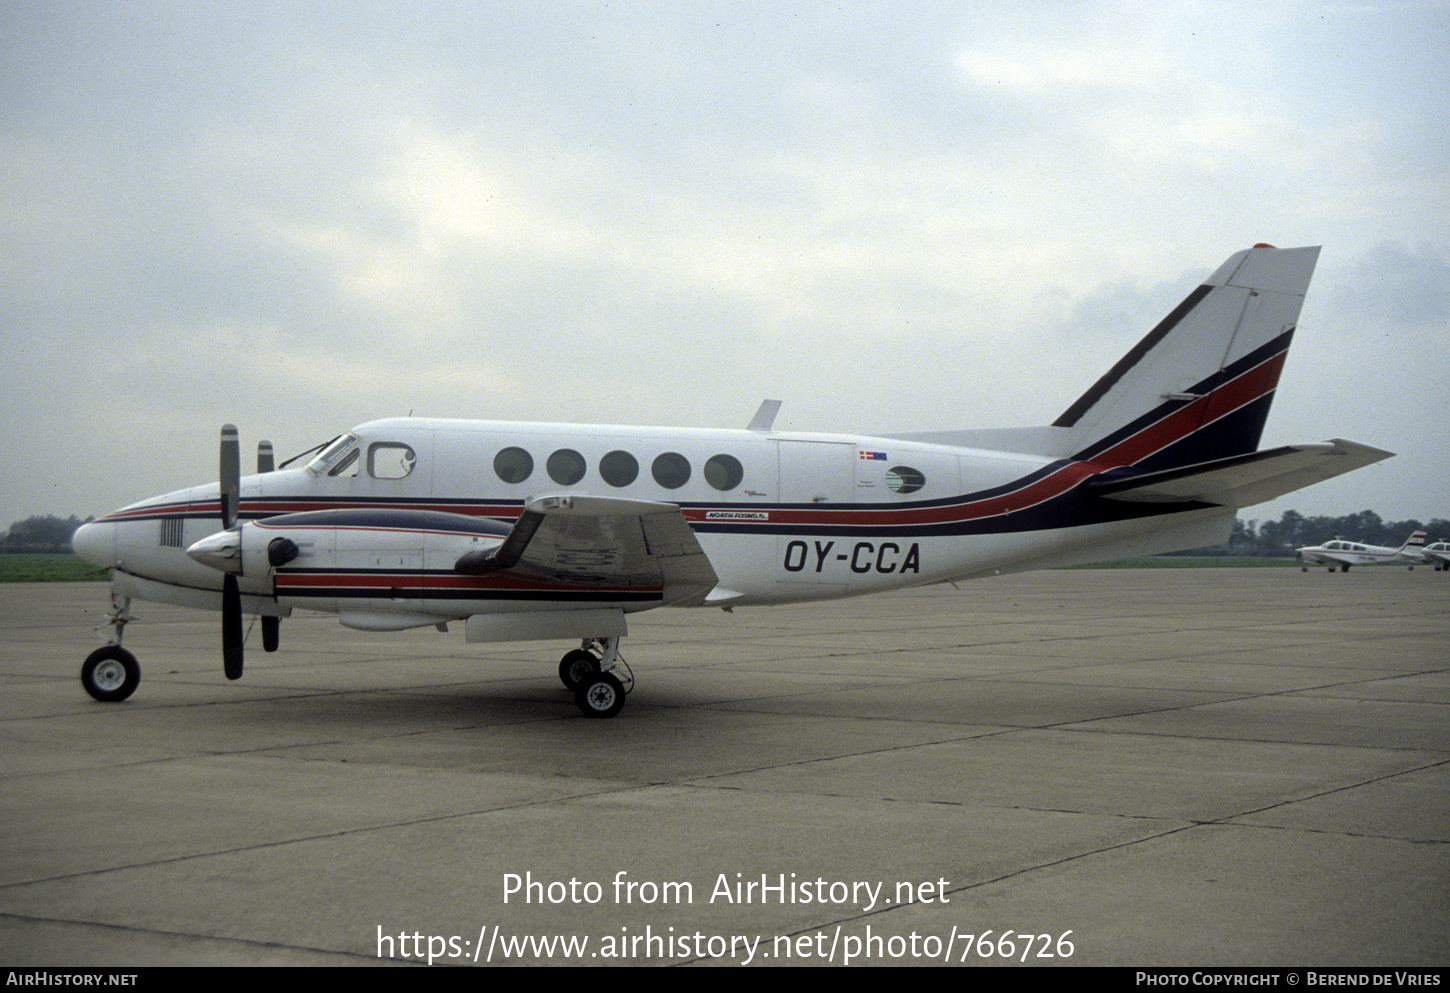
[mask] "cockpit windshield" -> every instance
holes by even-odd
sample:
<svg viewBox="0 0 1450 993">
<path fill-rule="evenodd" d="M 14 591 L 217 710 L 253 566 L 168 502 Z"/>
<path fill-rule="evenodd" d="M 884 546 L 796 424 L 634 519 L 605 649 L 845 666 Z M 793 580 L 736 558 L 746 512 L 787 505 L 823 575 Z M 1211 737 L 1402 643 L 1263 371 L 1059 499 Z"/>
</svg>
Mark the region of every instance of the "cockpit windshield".
<svg viewBox="0 0 1450 993">
<path fill-rule="evenodd" d="M 349 433 L 340 436 L 327 445 L 307 466 L 308 471 L 316 475 L 326 474 L 332 476 L 342 475 L 355 466 L 358 456 L 357 437 Z"/>
</svg>

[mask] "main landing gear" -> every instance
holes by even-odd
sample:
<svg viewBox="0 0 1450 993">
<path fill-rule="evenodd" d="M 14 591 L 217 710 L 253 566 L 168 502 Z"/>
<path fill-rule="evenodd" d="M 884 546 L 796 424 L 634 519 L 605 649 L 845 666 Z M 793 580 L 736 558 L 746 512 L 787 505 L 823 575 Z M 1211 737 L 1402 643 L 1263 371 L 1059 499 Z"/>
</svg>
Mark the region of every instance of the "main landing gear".
<svg viewBox="0 0 1450 993">
<path fill-rule="evenodd" d="M 127 699 L 137 688 L 141 677 L 139 664 L 130 652 L 120 646 L 125 625 L 133 618 L 129 611 L 130 598 L 126 598 L 118 606 L 113 596 L 112 609 L 105 624 L 114 630 L 108 644 L 91 653 L 84 662 L 81 671 L 81 684 L 94 699 L 104 702 L 117 702 Z"/>
<path fill-rule="evenodd" d="M 576 705 L 585 716 L 597 718 L 615 717 L 623 708 L 626 695 L 633 687 L 634 680 L 628 666 L 619 654 L 619 637 L 610 637 L 601 639 L 585 639 L 580 648 L 567 653 L 559 663 L 559 676 L 565 687 L 574 693 Z"/>
</svg>

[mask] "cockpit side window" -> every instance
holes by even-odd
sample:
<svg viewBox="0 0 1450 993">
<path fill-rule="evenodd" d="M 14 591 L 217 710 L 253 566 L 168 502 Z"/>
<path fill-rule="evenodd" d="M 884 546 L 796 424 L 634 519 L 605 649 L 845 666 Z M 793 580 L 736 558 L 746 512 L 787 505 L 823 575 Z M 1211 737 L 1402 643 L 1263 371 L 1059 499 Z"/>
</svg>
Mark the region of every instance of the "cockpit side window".
<svg viewBox="0 0 1450 993">
<path fill-rule="evenodd" d="M 367 469 L 370 476 L 380 479 L 400 479 L 410 475 L 416 463 L 416 454 L 410 446 L 396 442 L 375 442 L 368 447 Z"/>
<path fill-rule="evenodd" d="M 356 447 L 345 453 L 337 463 L 328 470 L 328 475 L 334 477 L 355 477 L 357 473 L 357 465 L 360 453 Z"/>
</svg>

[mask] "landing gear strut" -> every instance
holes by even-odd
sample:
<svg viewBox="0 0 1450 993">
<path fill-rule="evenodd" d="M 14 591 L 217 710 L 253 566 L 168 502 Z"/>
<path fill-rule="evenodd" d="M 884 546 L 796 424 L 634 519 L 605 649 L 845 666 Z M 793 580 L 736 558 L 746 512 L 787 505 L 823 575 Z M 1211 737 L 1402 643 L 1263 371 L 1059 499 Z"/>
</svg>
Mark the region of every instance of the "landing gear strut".
<svg viewBox="0 0 1450 993">
<path fill-rule="evenodd" d="M 619 637 L 610 637 L 601 639 L 586 639 L 580 648 L 566 654 L 560 662 L 559 675 L 564 685 L 574 693 L 576 705 L 585 716 L 597 718 L 615 717 L 623 708 L 626 695 L 633 686 L 633 678 L 628 666 L 619 654 Z"/>
<path fill-rule="evenodd" d="M 133 618 L 129 611 L 130 597 L 125 598 L 118 606 L 113 593 L 111 611 L 105 624 L 96 629 L 99 634 L 104 626 L 111 628 L 113 633 L 108 637 L 108 644 L 91 653 L 82 665 L 81 684 L 94 699 L 104 702 L 117 702 L 127 699 L 140 683 L 140 668 L 135 657 L 121 646 L 124 627 Z"/>
</svg>

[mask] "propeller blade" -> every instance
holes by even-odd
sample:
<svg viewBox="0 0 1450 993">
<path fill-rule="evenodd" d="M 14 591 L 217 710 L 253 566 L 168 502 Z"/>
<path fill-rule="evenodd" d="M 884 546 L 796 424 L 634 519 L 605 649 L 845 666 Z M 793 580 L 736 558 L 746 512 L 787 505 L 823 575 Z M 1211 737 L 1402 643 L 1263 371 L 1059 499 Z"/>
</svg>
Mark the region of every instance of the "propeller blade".
<svg viewBox="0 0 1450 993">
<path fill-rule="evenodd" d="M 264 650 L 268 652 L 274 652 L 278 650 L 279 644 L 280 619 L 274 616 L 262 615 L 261 620 L 261 626 Z"/>
<path fill-rule="evenodd" d="M 257 473 L 268 473 L 274 471 L 275 465 L 274 453 L 272 443 L 268 440 L 263 440 L 258 443 L 257 460 Z"/>
<path fill-rule="evenodd" d="M 236 426 L 232 424 L 224 424 L 221 431 L 219 476 L 220 486 L 221 517 L 223 528 L 231 528 L 237 521 L 240 480 L 240 467 L 239 438 Z"/>
<path fill-rule="evenodd" d="M 243 620 L 238 581 L 235 575 L 228 573 L 223 576 L 223 606 L 222 614 L 224 671 L 227 678 L 233 680 L 240 678 L 243 670 Z"/>
</svg>

